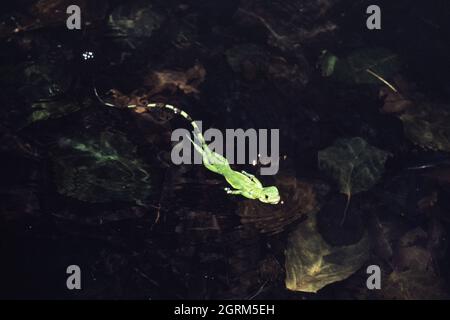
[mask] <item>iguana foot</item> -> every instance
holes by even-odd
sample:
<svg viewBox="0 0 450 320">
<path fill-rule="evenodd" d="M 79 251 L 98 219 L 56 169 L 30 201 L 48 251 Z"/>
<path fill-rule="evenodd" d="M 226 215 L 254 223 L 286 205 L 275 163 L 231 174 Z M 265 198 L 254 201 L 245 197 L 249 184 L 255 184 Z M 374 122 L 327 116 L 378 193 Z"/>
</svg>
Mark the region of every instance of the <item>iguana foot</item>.
<svg viewBox="0 0 450 320">
<path fill-rule="evenodd" d="M 225 190 L 227 194 L 232 194 L 236 195 L 241 194 L 242 191 L 240 190 L 232 190 L 229 188 L 224 188 L 224 190 Z"/>
</svg>

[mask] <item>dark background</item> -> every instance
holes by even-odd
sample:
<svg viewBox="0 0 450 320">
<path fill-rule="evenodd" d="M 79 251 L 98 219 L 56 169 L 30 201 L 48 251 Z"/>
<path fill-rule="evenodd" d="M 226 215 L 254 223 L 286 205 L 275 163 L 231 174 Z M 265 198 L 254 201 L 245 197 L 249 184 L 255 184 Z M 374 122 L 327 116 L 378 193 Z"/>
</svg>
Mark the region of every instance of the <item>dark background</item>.
<svg viewBox="0 0 450 320">
<path fill-rule="evenodd" d="M 301 0 L 101 1 L 18 1 L 3 2 L 0 18 L 0 297 L 10 299 L 245 299 L 255 296 L 262 299 L 330 299 L 447 298 L 449 293 L 447 234 L 449 230 L 448 181 L 403 172 L 406 167 L 426 164 L 440 170 L 435 176 L 447 174 L 448 154 L 417 146 L 406 138 L 401 121 L 393 115 L 381 113 L 380 87 L 351 85 L 325 81 L 316 65 L 323 49 L 343 57 L 361 48 L 384 47 L 396 54 L 402 62 L 400 74 L 425 100 L 446 104 L 450 97 L 450 41 L 449 1 L 376 1 L 382 7 L 382 30 L 370 31 L 365 27 L 365 10 L 373 1 Z M 432 258 L 433 275 L 408 293 L 394 287 L 374 293 L 365 288 L 365 267 L 346 280 L 329 285 L 315 295 L 291 292 L 284 288 L 284 251 L 288 233 L 305 220 L 307 213 L 272 236 L 239 220 L 240 198 L 225 197 L 221 178 L 201 168 L 170 165 L 170 131 L 180 126 L 188 127 L 183 119 L 130 112 L 103 106 L 94 95 L 94 85 L 102 96 L 108 97 L 108 89 L 116 89 L 125 97 L 152 99 L 180 106 L 209 128 L 280 128 L 280 152 L 288 158 L 281 163 L 280 176 L 325 183 L 331 190 L 323 200 L 320 213 L 320 232 L 329 243 L 338 246 L 354 243 L 367 231 L 371 238 L 370 264 L 380 264 L 387 279 L 396 267 L 395 253 L 386 255 L 379 248 L 381 232 L 395 252 L 402 234 L 419 227 L 427 233 L 424 245 Z M 60 193 L 55 159 L 71 170 L 72 162 L 56 151 L 62 138 L 78 134 L 93 137 L 109 130 L 122 133 L 135 148 L 151 174 L 150 191 L 144 205 L 129 199 L 116 199 L 99 203 L 85 201 Z M 381 182 L 371 191 L 354 197 L 348 218 L 343 226 L 338 225 L 346 202 L 334 183 L 317 169 L 317 152 L 331 145 L 336 138 L 361 136 L 371 144 L 392 154 Z M 158 70 L 174 70 L 185 75 L 197 92 L 187 92 L 172 84 L 159 88 L 148 74 Z M 57 114 L 43 121 L 29 122 L 33 103 L 55 101 Z M 70 31 L 65 28 L 65 7 L 77 2 L 82 9 L 82 30 Z M 81 266 L 83 291 L 66 290 L 66 269 L 71 263 Z M 417 203 L 437 194 L 437 200 L 425 213 Z M 209 230 L 212 215 L 220 221 L 221 230 Z M 206 72 L 204 79 L 198 73 L 186 71 L 200 65 Z M 94 52 L 95 58 L 85 62 L 80 55 L 86 51 Z M 278 42 L 273 40 L 269 27 L 283 37 Z M 246 12 L 257 12 L 269 26 Z M 229 58 L 232 52 L 239 63 L 234 68 Z M 69 100 L 73 109 L 58 109 Z M 266 183 L 274 183 L 274 177 L 262 177 Z M 23 77 L 27 70 L 33 70 L 35 76 Z M 380 231 L 378 225 L 390 227 Z"/>
</svg>

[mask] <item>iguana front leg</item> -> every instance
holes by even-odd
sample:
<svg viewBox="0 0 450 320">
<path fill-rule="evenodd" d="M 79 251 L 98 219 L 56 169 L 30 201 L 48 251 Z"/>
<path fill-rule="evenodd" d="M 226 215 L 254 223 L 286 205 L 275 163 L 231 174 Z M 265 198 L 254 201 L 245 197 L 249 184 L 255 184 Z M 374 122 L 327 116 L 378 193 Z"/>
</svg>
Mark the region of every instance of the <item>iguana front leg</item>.
<svg viewBox="0 0 450 320">
<path fill-rule="evenodd" d="M 248 177 L 248 178 L 260 188 L 263 188 L 263 186 L 261 182 L 253 175 L 246 172 L 247 171 L 242 170 L 241 173 Z"/>
<path fill-rule="evenodd" d="M 224 188 L 224 190 L 228 193 L 226 194 L 241 195 L 247 198 L 251 199 L 255 199 L 256 197 L 250 192 L 242 190 L 232 190 L 229 188 Z"/>
<path fill-rule="evenodd" d="M 239 195 L 243 193 L 243 191 L 241 190 L 233 190 L 227 187 L 223 189 L 228 193 L 226 194 L 230 194 Z"/>
</svg>

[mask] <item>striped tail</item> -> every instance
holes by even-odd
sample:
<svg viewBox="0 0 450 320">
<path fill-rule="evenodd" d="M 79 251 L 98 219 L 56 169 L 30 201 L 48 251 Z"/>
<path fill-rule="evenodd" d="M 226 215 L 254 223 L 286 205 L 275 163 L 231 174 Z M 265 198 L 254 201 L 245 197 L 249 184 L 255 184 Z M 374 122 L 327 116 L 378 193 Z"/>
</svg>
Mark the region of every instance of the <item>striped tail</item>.
<svg viewBox="0 0 450 320">
<path fill-rule="evenodd" d="M 183 117 L 190 122 L 191 125 L 194 129 L 195 134 L 200 143 L 204 150 L 207 145 L 203 136 L 200 130 L 194 120 L 184 111 L 178 108 L 168 104 L 160 103 L 151 103 L 146 106 L 149 108 L 165 108 L 170 110 L 175 114 L 179 114 Z M 129 108 L 133 108 L 136 106 L 129 106 Z"/>
<path fill-rule="evenodd" d="M 202 134 L 196 123 L 193 120 L 186 112 L 171 105 L 162 103 L 150 103 L 145 107 L 152 108 L 165 108 L 171 110 L 175 114 L 179 114 L 189 121 L 194 129 L 195 134 L 197 138 L 200 141 L 202 150 L 209 150 Z M 96 87 L 94 83 L 94 93 L 97 99 L 104 105 L 110 107 L 119 108 L 115 105 L 107 102 L 102 99 L 98 93 L 98 92 Z M 128 105 L 127 108 L 137 108 L 137 105 Z"/>
</svg>

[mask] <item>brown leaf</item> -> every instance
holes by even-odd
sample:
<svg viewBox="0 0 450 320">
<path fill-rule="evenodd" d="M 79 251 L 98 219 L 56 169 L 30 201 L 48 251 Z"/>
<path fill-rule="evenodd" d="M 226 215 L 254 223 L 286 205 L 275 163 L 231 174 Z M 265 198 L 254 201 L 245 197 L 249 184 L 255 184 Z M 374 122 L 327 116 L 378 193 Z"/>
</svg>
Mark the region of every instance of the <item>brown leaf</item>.
<svg viewBox="0 0 450 320">
<path fill-rule="evenodd" d="M 205 80 L 206 72 L 205 68 L 201 64 L 196 64 L 191 68 L 184 72 L 171 70 L 153 71 L 147 76 L 144 82 L 145 85 L 152 88 L 148 95 L 150 97 L 167 90 L 173 94 L 178 90 L 182 91 L 186 95 L 194 94 L 195 95 L 199 94 L 198 86 Z"/>
<path fill-rule="evenodd" d="M 380 292 L 381 296 L 386 299 L 410 299 L 414 300 L 419 299 L 439 299 L 448 298 L 448 291 L 445 287 L 445 283 L 439 276 L 438 270 L 435 269 L 434 257 L 429 244 L 430 240 L 430 235 L 421 228 L 416 228 L 404 234 L 398 241 L 398 247 L 394 256 L 393 261 L 394 271 L 388 275 Z"/>
<path fill-rule="evenodd" d="M 450 168 L 446 167 L 442 167 L 444 168 L 436 168 L 425 171 L 427 172 L 422 173 L 422 175 L 436 180 L 440 182 L 445 184 L 449 184 L 450 182 Z"/>
<path fill-rule="evenodd" d="M 287 247 L 285 251 L 285 261 L 286 275 L 285 284 L 287 289 L 295 291 L 310 292 L 315 293 L 324 287 L 332 283 L 346 279 L 358 270 L 364 263 L 367 259 L 369 254 L 369 241 L 366 233 L 357 243 L 344 246 L 331 246 L 325 241 L 317 229 L 315 213 L 302 223 L 289 235 Z"/>
<path fill-rule="evenodd" d="M 382 113 L 398 113 L 404 111 L 413 105 L 412 101 L 404 97 L 401 93 L 392 91 L 392 90 L 386 87 L 382 87 L 380 91 L 380 98 L 384 98 L 384 102 L 383 106 L 381 110 Z"/>
</svg>

